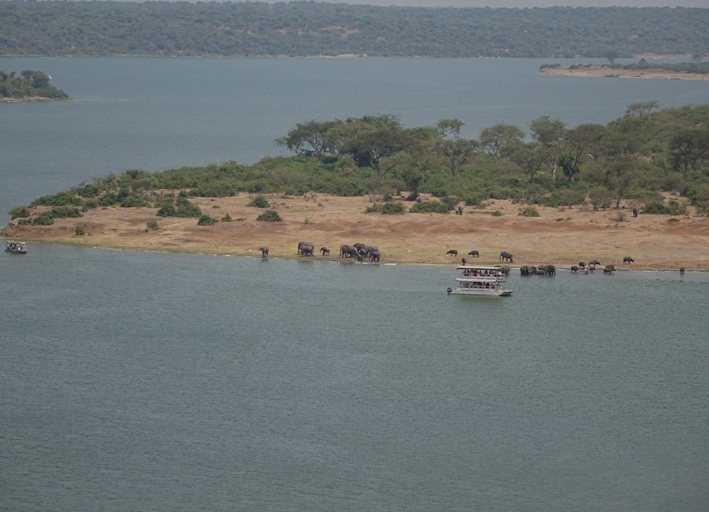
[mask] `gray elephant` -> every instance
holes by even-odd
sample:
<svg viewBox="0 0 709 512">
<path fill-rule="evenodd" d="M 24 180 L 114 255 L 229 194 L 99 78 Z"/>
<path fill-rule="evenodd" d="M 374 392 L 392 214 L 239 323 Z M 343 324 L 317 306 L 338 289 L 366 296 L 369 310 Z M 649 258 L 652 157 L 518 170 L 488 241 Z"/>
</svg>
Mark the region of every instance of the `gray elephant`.
<svg viewBox="0 0 709 512">
<path fill-rule="evenodd" d="M 512 254 L 506 251 L 501 251 L 499 261 L 501 262 L 505 262 L 514 263 Z"/>
<path fill-rule="evenodd" d="M 320 252 L 321 252 L 323 256 L 328 255 L 330 254 L 330 250 L 326 247 L 321 247 Z"/>
</svg>

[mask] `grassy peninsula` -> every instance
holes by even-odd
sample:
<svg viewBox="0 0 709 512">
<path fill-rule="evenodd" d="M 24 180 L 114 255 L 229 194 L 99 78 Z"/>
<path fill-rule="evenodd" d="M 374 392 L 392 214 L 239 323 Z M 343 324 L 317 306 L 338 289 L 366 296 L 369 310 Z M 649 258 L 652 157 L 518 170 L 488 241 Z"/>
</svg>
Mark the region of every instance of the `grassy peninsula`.
<svg viewBox="0 0 709 512">
<path fill-rule="evenodd" d="M 15 71 L 8 73 L 4 71 L 0 70 L 0 101 L 25 101 L 48 100 L 65 100 L 70 98 L 64 91 L 58 89 L 49 83 L 50 77 L 41 71 L 23 70 L 18 77 Z"/>
<path fill-rule="evenodd" d="M 404 128 L 395 116 L 385 115 L 300 123 L 275 142 L 296 154 L 289 157 L 267 157 L 248 167 L 233 161 L 202 167 L 188 167 L 153 173 L 135 170 L 99 178 L 11 210 L 12 219 L 3 232 L 8 237 L 33 241 L 48 240 L 90 246 L 256 256 L 259 246 L 269 246 L 271 257 L 296 257 L 296 245 L 303 239 L 329 248 L 334 260 L 341 244 L 360 242 L 379 246 L 383 263 L 445 263 L 447 249 L 458 249 L 460 257 L 478 249 L 482 262 L 495 262 L 502 249 L 513 253 L 518 263 L 569 265 L 593 258 L 619 266 L 626 255 L 634 258 L 636 268 L 709 268 L 709 104 L 659 110 L 656 101 L 629 104 L 624 116 L 606 125 L 585 124 L 569 129 L 562 120 L 541 116 L 523 128 L 502 123 L 482 130 L 477 140 L 460 137 L 460 120 L 442 120 L 433 127 Z"/>
</svg>

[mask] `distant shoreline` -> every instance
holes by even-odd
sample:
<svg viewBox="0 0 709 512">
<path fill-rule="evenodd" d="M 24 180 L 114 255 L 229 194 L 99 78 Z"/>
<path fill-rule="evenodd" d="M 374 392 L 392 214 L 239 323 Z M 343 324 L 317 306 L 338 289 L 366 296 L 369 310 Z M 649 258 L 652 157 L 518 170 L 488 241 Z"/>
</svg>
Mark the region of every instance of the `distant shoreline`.
<svg viewBox="0 0 709 512">
<path fill-rule="evenodd" d="M 591 66 L 589 67 L 579 67 L 575 69 L 571 69 L 568 67 L 548 67 L 541 69 L 539 73 L 544 75 L 591 77 L 624 78 L 664 79 L 675 80 L 692 80 L 709 81 L 709 74 L 689 73 L 682 71 L 681 72 L 663 69 L 634 69 L 628 70 L 620 68 L 616 69 L 600 66 Z"/>
</svg>

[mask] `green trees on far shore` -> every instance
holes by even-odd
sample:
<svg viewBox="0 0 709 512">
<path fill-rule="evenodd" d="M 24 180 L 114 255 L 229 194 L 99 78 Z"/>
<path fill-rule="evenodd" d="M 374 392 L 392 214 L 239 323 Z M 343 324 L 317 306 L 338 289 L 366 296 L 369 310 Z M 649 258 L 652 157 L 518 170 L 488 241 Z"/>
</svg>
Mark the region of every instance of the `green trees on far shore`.
<svg viewBox="0 0 709 512">
<path fill-rule="evenodd" d="M 40 71 L 24 70 L 18 78 L 15 71 L 8 73 L 0 69 L 0 98 L 22 99 L 25 98 L 43 98 L 59 100 L 70 98 L 65 92 L 57 89 L 49 83 L 49 76 Z"/>
</svg>

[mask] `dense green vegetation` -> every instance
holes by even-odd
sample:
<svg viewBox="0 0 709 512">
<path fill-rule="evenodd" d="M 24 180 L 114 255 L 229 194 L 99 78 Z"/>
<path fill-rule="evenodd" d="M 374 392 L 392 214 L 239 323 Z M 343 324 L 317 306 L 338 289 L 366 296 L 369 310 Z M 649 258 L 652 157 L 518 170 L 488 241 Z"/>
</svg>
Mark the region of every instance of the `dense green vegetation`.
<svg viewBox="0 0 709 512">
<path fill-rule="evenodd" d="M 11 217 L 36 222 L 26 217 L 34 206 L 52 206 L 51 218 L 78 213 L 78 209 L 113 206 L 130 207 L 151 205 L 159 216 L 203 217 L 200 208 L 189 202 L 188 197 L 223 197 L 245 192 L 257 194 L 304 195 L 312 192 L 348 196 L 371 195 L 374 205 L 369 212 L 401 213 L 400 206 L 378 206 L 376 201 L 390 201 L 404 192 L 410 201 L 425 193 L 440 199 L 413 203 L 408 212 L 449 212 L 460 201 L 479 208 L 496 199 L 508 199 L 529 205 L 526 215 L 537 213 L 533 206 L 564 207 L 587 204 L 596 208 L 617 207 L 624 198 L 647 213 L 683 214 L 687 203 L 696 206 L 699 213 L 709 213 L 709 104 L 659 110 L 656 101 L 629 104 L 624 116 L 605 125 L 585 124 L 569 129 L 562 120 L 543 117 L 528 122 L 526 134 L 520 127 L 500 124 L 482 130 L 478 140 L 465 140 L 458 135 L 463 122 L 443 119 L 434 127 L 404 128 L 395 116 L 383 115 L 299 124 L 276 142 L 290 147 L 296 154 L 290 157 L 266 157 L 254 165 L 244 166 L 233 161 L 204 167 L 187 167 L 155 173 L 133 170 L 84 183 L 68 191 L 42 197 L 32 202 L 29 210 L 21 206 L 10 210 Z M 681 196 L 665 205 L 662 193 L 671 192 Z M 252 204 L 259 206 L 269 202 L 258 196 Z M 274 216 L 266 211 L 265 221 Z"/>
<path fill-rule="evenodd" d="M 44 72 L 28 70 L 22 71 L 18 77 L 15 71 L 8 73 L 0 69 L 0 98 L 20 99 L 38 97 L 58 100 L 70 98 L 65 92 L 58 89 L 49 83 L 50 79 Z"/>
<path fill-rule="evenodd" d="M 687 8 L 579 8 L 561 7 L 528 9 L 383 7 L 309 2 L 267 3 L 107 2 L 27 2 L 14 0 L 0 3 L 0 55 L 88 56 L 93 55 L 230 56 L 291 56 L 340 55 L 458 57 L 498 56 L 515 57 L 603 57 L 610 51 L 617 58 L 645 52 L 676 54 L 691 52 L 709 52 L 709 9 Z"/>
</svg>

